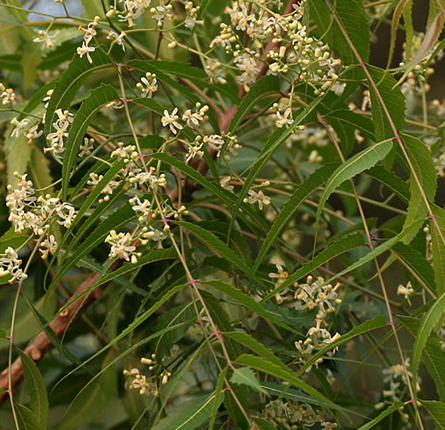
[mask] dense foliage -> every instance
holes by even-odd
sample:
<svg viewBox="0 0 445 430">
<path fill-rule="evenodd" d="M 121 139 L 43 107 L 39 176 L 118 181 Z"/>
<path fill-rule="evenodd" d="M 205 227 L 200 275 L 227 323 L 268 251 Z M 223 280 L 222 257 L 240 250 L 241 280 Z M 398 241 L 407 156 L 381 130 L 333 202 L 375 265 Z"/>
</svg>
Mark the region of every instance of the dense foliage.
<svg viewBox="0 0 445 430">
<path fill-rule="evenodd" d="M 445 0 L 81 0 L 0 0 L 0 162 L 2 186 L 0 190 L 0 363 L 5 370 L 0 374 L 1 429 L 263 429 L 445 429 L 445 213 L 444 206 L 445 148 L 443 129 L 445 109 L 434 72 L 440 73 L 445 42 L 440 38 L 445 18 Z M 419 3 L 428 14 L 423 22 L 416 12 Z"/>
</svg>

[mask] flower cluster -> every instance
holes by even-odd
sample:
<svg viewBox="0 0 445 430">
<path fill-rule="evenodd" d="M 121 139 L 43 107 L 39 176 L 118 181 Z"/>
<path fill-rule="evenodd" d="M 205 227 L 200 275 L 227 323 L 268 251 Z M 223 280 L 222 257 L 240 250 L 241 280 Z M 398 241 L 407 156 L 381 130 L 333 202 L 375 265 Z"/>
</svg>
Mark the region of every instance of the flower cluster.
<svg viewBox="0 0 445 430">
<path fill-rule="evenodd" d="M 315 95 L 323 95 L 328 89 L 340 93 L 344 90 L 344 85 L 338 82 L 338 71 L 342 70 L 340 60 L 332 57 L 328 45 L 312 36 L 302 19 L 305 12 L 306 0 L 301 1 L 290 14 L 284 15 L 274 12 L 266 7 L 242 0 L 232 1 L 232 5 L 225 9 L 230 18 L 231 25 L 222 23 L 220 33 L 210 44 L 211 48 L 218 45 L 224 48 L 226 52 L 233 55 L 234 62 L 240 73 L 235 79 L 248 91 L 250 85 L 255 82 L 263 66 L 260 60 L 262 51 L 267 41 L 271 39 L 277 45 L 267 53 L 269 63 L 268 68 L 270 74 L 285 74 L 296 83 L 301 82 L 308 82 L 317 87 L 315 91 Z M 279 118 L 280 124 L 286 125 L 291 112 L 286 110 L 283 118 Z M 245 45 L 246 38 L 251 40 L 251 44 Z"/>
<path fill-rule="evenodd" d="M 49 228 L 50 221 L 56 217 L 58 223 L 66 228 L 70 227 L 76 215 L 76 211 L 71 204 L 62 202 L 57 198 L 50 195 L 36 197 L 32 181 L 28 180 L 26 175 L 21 175 L 16 172 L 15 175 L 18 180 L 18 187 L 14 189 L 10 184 L 8 188 L 9 193 L 6 198 L 6 204 L 10 211 L 9 220 L 13 225 L 16 232 L 20 233 L 26 229 L 31 229 L 35 235 L 43 236 Z M 53 245 L 50 249 L 54 248 Z"/>
<path fill-rule="evenodd" d="M 20 267 L 22 260 L 18 258 L 18 255 L 14 249 L 10 247 L 8 247 L 3 254 L 0 254 L 0 278 L 6 276 L 12 276 L 8 281 L 9 283 L 20 282 L 26 279 L 27 276 Z"/>
<path fill-rule="evenodd" d="M 16 98 L 16 94 L 15 94 L 13 89 L 11 88 L 6 88 L 1 82 L 0 84 L 0 97 L 1 103 L 3 106 L 7 106 L 11 107 L 15 104 Z"/>
<path fill-rule="evenodd" d="M 82 58 L 86 53 L 88 61 L 92 64 L 93 61 L 91 57 L 90 53 L 95 51 L 95 47 L 89 46 L 89 44 L 93 38 L 97 35 L 96 28 L 100 20 L 100 16 L 96 16 L 92 22 L 88 24 L 87 28 L 80 26 L 78 28 L 79 30 L 84 32 L 84 40 L 81 47 L 77 47 L 77 54 Z M 121 36 L 116 37 L 123 37 L 121 33 Z"/>
<path fill-rule="evenodd" d="M 138 368 L 133 368 L 130 370 L 124 370 L 123 374 L 130 378 L 128 389 L 135 389 L 139 391 L 140 395 L 151 395 L 156 397 L 159 396 L 159 385 L 158 381 L 159 379 L 162 385 L 166 385 L 173 374 L 161 364 L 157 362 L 156 354 L 151 354 L 150 358 L 142 357 L 140 361 L 141 363 L 149 366 L 148 369 L 156 374 L 149 377 L 141 373 Z"/>
<path fill-rule="evenodd" d="M 386 387 L 383 391 L 382 395 L 383 397 L 382 401 L 375 405 L 375 409 L 379 410 L 388 405 L 390 405 L 397 401 L 401 401 L 406 395 L 409 382 L 406 377 L 412 378 L 412 373 L 409 369 L 410 365 L 410 359 L 406 358 L 404 364 L 399 364 L 393 365 L 388 368 L 383 370 L 382 372 L 384 376 L 383 381 Z M 409 415 L 403 412 L 403 408 L 398 410 L 401 415 L 403 421 L 407 423 L 409 419 Z M 418 393 L 420 390 L 420 385 L 421 381 L 419 376 L 416 389 Z"/>
<path fill-rule="evenodd" d="M 118 0 L 123 6 L 124 10 L 118 14 L 120 21 L 126 21 L 130 27 L 135 26 L 134 20 L 142 16 L 146 9 L 150 7 L 151 0 Z M 111 8 L 107 16 L 110 17 L 115 14 L 115 9 Z"/>
<path fill-rule="evenodd" d="M 263 418 L 277 425 L 281 428 L 289 430 L 296 430 L 304 428 L 312 427 L 319 423 L 322 430 L 333 429 L 337 427 L 337 423 L 327 422 L 322 411 L 318 411 L 311 405 L 307 403 L 291 402 L 284 402 L 283 400 L 277 399 L 267 404 L 262 412 L 262 418 Z"/>
</svg>

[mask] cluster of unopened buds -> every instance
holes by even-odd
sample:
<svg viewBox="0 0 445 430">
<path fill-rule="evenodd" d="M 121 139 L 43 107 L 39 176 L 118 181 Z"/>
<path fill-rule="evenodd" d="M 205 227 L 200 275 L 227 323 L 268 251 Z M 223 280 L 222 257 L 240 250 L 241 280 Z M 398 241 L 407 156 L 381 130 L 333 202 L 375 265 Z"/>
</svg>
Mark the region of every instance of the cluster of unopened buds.
<svg viewBox="0 0 445 430">
<path fill-rule="evenodd" d="M 410 381 L 407 381 L 407 376 L 412 379 L 412 373 L 409 369 L 410 365 L 410 361 L 408 357 L 403 364 L 399 364 L 393 365 L 388 368 L 383 370 L 382 372 L 384 376 L 383 381 L 386 386 L 382 394 L 383 400 L 375 405 L 375 410 L 380 410 L 386 406 L 391 405 L 395 402 L 403 400 L 403 398 L 407 391 L 407 387 Z M 403 422 L 406 423 L 409 421 L 409 415 L 401 409 L 397 410 L 400 414 Z M 419 376 L 416 388 L 417 393 L 421 390 L 420 386 L 421 380 Z"/>
<path fill-rule="evenodd" d="M 124 370 L 123 374 L 128 377 L 131 378 L 129 386 L 130 389 L 137 389 L 141 395 L 152 395 L 156 397 L 159 395 L 158 383 L 158 379 L 160 379 L 162 385 L 166 385 L 173 374 L 157 362 L 156 354 L 151 354 L 150 358 L 142 357 L 140 361 L 141 363 L 149 366 L 148 368 L 150 372 L 156 371 L 158 369 L 162 368 L 162 372 L 148 377 L 140 372 L 139 368 L 133 368 L 130 370 Z"/>
<path fill-rule="evenodd" d="M 12 107 L 15 103 L 16 99 L 16 95 L 13 89 L 11 88 L 6 88 L 1 82 L 0 84 L 0 96 L 1 104 L 4 106 Z"/>
<path fill-rule="evenodd" d="M 26 175 L 21 175 L 16 172 L 15 177 L 19 180 L 18 187 L 14 189 L 10 184 L 7 188 L 9 193 L 6 198 L 6 204 L 10 211 L 9 220 L 13 225 L 16 232 L 20 233 L 26 229 L 31 229 L 35 235 L 43 236 L 49 228 L 50 222 L 54 215 L 58 218 L 57 222 L 66 228 L 70 227 L 76 215 L 76 211 L 72 205 L 68 203 L 61 202 L 59 198 L 52 197 L 48 194 L 44 196 L 35 197 L 35 192 L 32 181 L 28 180 Z"/>
<path fill-rule="evenodd" d="M 277 424 L 282 428 L 289 430 L 296 430 L 310 428 L 319 423 L 322 430 L 329 430 L 337 428 L 337 424 L 327 421 L 324 417 L 322 412 L 314 409 L 314 407 L 307 403 L 291 402 L 284 402 L 283 400 L 277 399 L 267 404 L 262 412 L 262 417 L 270 422 Z"/>
</svg>

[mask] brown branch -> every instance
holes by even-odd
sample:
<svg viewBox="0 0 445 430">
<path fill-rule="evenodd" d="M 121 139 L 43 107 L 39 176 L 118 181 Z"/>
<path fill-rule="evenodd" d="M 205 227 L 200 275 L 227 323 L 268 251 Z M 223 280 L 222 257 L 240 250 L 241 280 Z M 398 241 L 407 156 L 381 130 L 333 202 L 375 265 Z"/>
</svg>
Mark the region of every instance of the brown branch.
<svg viewBox="0 0 445 430">
<path fill-rule="evenodd" d="M 59 313 L 58 315 L 49 325 L 56 335 L 60 338 L 69 330 L 71 323 L 78 319 L 101 295 L 110 282 L 106 283 L 88 293 L 89 289 L 93 286 L 101 274 L 95 273 L 88 277 L 80 286 L 67 303 L 71 303 L 68 307 Z M 51 349 L 53 345 L 46 333 L 42 331 L 30 342 L 24 351 L 35 362 L 39 362 L 47 352 Z M 221 131 L 227 130 L 233 117 L 237 110 L 237 104 L 224 111 L 213 106 L 218 116 Z M 12 388 L 14 390 L 23 378 L 23 369 L 21 359 L 17 358 L 13 363 L 11 372 Z M 193 192 L 199 188 L 198 184 L 184 178 L 178 183 L 182 184 L 181 189 L 181 194 L 183 201 L 190 199 Z M 271 36 L 264 51 L 264 56 L 263 60 L 259 66 L 260 70 L 257 80 L 267 72 L 268 68 L 268 61 L 267 54 L 278 45 L 272 41 L 273 36 Z M 8 386 L 8 367 L 0 373 L 0 386 L 5 392 L 0 394 L 0 405 L 4 402 L 9 395 Z M 209 167 L 205 161 L 201 160 L 193 165 L 201 174 L 205 175 Z M 177 201 L 179 193 L 179 188 L 169 191 L 169 195 L 173 202 Z M 293 5 L 297 3 L 297 0 L 290 0 L 285 11 L 285 15 L 291 13 L 293 9 Z M 123 260 L 118 260 L 110 267 L 110 271 L 116 270 L 123 264 Z M 245 90 L 241 88 L 239 96 L 240 100 L 246 95 Z M 212 158 L 216 158 L 217 152 L 211 149 L 209 151 Z M 184 83 L 193 88 L 190 81 L 183 79 Z"/>
<path fill-rule="evenodd" d="M 49 325 L 50 327 L 58 337 L 62 337 L 69 327 L 71 323 L 82 315 L 90 305 L 96 301 L 101 295 L 103 291 L 109 283 L 106 283 L 88 293 L 88 291 L 98 279 L 101 274 L 95 273 L 86 279 L 70 299 L 71 304 L 66 309 L 62 310 L 54 320 Z M 29 344 L 24 351 L 35 362 L 39 362 L 53 345 L 46 333 L 42 330 Z M 12 365 L 12 387 L 14 390 L 23 378 L 23 369 L 21 359 L 19 356 Z M 0 394 L 0 404 L 4 402 L 9 395 L 8 388 L 8 367 L 0 375 L 0 386 L 5 392 Z M 117 269 L 123 264 L 123 260 L 117 260 L 110 268 L 111 272 Z"/>
</svg>

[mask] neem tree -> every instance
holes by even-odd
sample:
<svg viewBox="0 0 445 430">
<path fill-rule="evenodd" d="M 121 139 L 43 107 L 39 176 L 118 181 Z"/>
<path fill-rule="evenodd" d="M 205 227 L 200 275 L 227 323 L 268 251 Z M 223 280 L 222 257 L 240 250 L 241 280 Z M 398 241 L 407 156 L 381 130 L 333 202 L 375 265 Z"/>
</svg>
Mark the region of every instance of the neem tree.
<svg viewBox="0 0 445 430">
<path fill-rule="evenodd" d="M 445 1 L 431 0 L 424 34 L 414 30 L 412 0 L 201 0 L 82 0 L 85 12 L 69 13 L 82 7 L 73 0 L 26 2 L 3 0 L 0 4 L 1 129 L 3 185 L 0 218 L 1 341 L 0 401 L 6 401 L 0 419 L 6 429 L 254 429 L 410 429 L 445 428 L 445 362 L 443 321 L 445 302 L 445 212 L 438 188 L 445 171 L 443 128 L 445 104 L 433 99 L 429 79 L 444 50 L 440 36 L 445 18 Z M 370 64 L 371 43 L 385 26 L 390 28 L 383 68 Z M 429 376 L 420 381 L 419 368 Z"/>
</svg>

